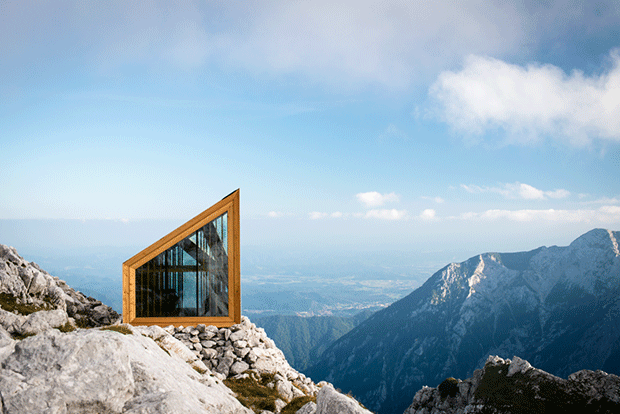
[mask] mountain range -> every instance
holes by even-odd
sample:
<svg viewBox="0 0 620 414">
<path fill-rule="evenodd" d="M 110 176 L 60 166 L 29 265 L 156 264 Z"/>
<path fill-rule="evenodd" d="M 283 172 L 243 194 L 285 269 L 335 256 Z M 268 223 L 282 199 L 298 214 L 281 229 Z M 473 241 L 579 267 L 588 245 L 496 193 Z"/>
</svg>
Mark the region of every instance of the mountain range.
<svg viewBox="0 0 620 414">
<path fill-rule="evenodd" d="M 484 253 L 463 262 L 450 264 L 435 273 L 420 287 L 407 296 L 373 315 L 332 344 L 315 364 L 305 372 L 314 378 L 327 380 L 345 392 L 349 391 L 368 408 L 381 414 L 401 413 L 411 404 L 413 395 L 425 385 L 436 386 L 448 377 L 467 378 L 483 366 L 489 355 L 509 358 L 516 355 L 551 374 L 562 377 L 583 369 L 602 370 L 616 374 L 620 373 L 620 253 L 618 243 L 620 232 L 602 229 L 594 229 L 576 239 L 567 247 L 542 247 L 527 252 L 509 253 Z"/>
</svg>

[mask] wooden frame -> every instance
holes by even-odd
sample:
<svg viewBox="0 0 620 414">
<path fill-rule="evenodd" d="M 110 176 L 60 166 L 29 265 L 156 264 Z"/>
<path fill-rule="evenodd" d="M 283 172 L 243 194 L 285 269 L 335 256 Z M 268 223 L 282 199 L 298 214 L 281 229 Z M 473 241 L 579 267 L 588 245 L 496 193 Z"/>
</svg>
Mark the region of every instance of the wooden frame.
<svg viewBox="0 0 620 414">
<path fill-rule="evenodd" d="M 134 325 L 185 326 L 195 326 L 199 324 L 214 325 L 220 327 L 226 327 L 239 323 L 241 319 L 240 298 L 240 248 L 239 227 L 240 223 L 239 214 L 239 189 L 238 189 L 214 205 L 123 263 L 122 267 L 123 279 L 123 322 Z M 224 213 L 227 213 L 228 289 L 228 316 L 136 317 L 136 269 L 189 236 Z"/>
</svg>

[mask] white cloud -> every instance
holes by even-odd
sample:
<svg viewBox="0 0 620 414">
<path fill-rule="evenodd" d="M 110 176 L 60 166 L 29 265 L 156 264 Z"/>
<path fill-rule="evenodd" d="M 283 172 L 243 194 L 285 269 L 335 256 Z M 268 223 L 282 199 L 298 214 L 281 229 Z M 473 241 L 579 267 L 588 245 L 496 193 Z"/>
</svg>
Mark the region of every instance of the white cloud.
<svg viewBox="0 0 620 414">
<path fill-rule="evenodd" d="M 620 204 L 620 198 L 616 197 L 612 198 L 604 197 L 599 199 L 588 201 L 582 202 L 585 204 Z M 588 194 L 585 194 L 584 197 L 589 196 Z M 580 198 L 582 198 L 581 196 L 580 194 Z"/>
<path fill-rule="evenodd" d="M 309 218 L 313 220 L 321 219 L 327 217 L 328 214 L 323 212 L 315 212 L 317 211 L 309 213 Z"/>
<path fill-rule="evenodd" d="M 436 217 L 436 211 L 432 209 L 425 209 L 420 215 L 419 217 L 424 220 L 434 220 Z"/>
<path fill-rule="evenodd" d="M 532 64 L 523 67 L 488 57 L 469 56 L 460 72 L 443 71 L 429 90 L 429 94 L 439 105 L 438 116 L 458 131 L 477 136 L 498 127 L 506 132 L 506 141 L 510 143 L 526 144 L 533 143 L 546 136 L 578 146 L 588 145 L 594 139 L 610 140 L 620 143 L 620 117 L 617 112 L 620 105 L 620 50 L 610 52 L 611 68 L 600 75 L 587 76 L 575 69 L 569 76 L 556 66 Z"/>
<path fill-rule="evenodd" d="M 549 191 L 544 191 L 527 184 L 517 182 L 513 183 L 506 183 L 499 187 L 482 187 L 474 185 L 469 185 L 461 184 L 461 188 L 470 193 L 476 194 L 486 192 L 502 194 L 507 199 L 541 200 L 543 200 L 550 198 L 557 199 L 569 197 L 571 193 L 564 189 L 557 189 Z"/>
<path fill-rule="evenodd" d="M 374 218 L 386 220 L 401 220 L 406 218 L 407 214 L 406 210 L 386 209 L 374 209 L 367 212 L 366 211 L 365 218 Z"/>
<path fill-rule="evenodd" d="M 537 210 L 533 209 L 511 210 L 492 209 L 479 213 L 471 212 L 463 213 L 457 217 L 451 217 L 451 219 L 470 220 L 504 220 L 520 222 L 548 221 L 557 222 L 567 222 L 574 223 L 578 222 L 593 223 L 620 223 L 620 206 L 604 206 L 595 210 L 578 209 L 574 210 L 561 209 L 557 210 L 555 209 Z"/>
<path fill-rule="evenodd" d="M 330 217 L 335 218 L 341 218 L 345 215 L 341 212 L 337 211 L 338 212 L 334 212 L 330 214 Z"/>
<path fill-rule="evenodd" d="M 357 199 L 367 207 L 376 207 L 384 205 L 387 202 L 396 202 L 399 200 L 399 196 L 394 193 L 385 194 L 381 194 L 378 192 L 367 192 L 365 193 L 359 193 L 356 195 Z"/>
<path fill-rule="evenodd" d="M 281 217 L 285 214 L 281 212 L 271 211 L 268 213 L 268 217 L 272 218 L 276 218 Z"/>
</svg>

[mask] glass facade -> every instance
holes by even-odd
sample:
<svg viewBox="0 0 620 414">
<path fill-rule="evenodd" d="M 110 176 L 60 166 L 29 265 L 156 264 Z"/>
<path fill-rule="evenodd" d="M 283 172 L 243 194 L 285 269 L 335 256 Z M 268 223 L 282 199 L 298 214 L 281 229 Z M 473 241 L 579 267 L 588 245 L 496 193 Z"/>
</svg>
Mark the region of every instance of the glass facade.
<svg viewBox="0 0 620 414">
<path fill-rule="evenodd" d="M 228 214 L 224 213 L 152 259 L 135 270 L 135 287 L 136 317 L 178 317 L 201 316 L 229 316 L 229 279 L 228 270 L 229 266 L 228 243 Z"/>
</svg>

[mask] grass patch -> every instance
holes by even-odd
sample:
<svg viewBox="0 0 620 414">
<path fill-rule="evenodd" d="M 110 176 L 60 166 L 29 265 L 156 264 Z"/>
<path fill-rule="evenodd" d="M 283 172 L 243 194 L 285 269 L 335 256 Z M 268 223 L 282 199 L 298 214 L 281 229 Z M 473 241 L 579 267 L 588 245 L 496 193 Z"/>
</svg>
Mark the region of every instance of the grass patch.
<svg viewBox="0 0 620 414">
<path fill-rule="evenodd" d="M 12 336 L 13 339 L 18 340 L 22 340 L 28 337 L 29 337 L 36 335 L 32 333 L 25 334 L 13 333 Z"/>
<path fill-rule="evenodd" d="M 57 327 L 58 330 L 64 333 L 71 332 L 75 330 L 75 327 L 68 322 L 67 321 L 64 325 Z"/>
<path fill-rule="evenodd" d="M 0 293 L 0 307 L 5 310 L 11 312 L 17 311 L 20 315 L 28 315 L 35 312 L 43 310 L 50 310 L 54 308 L 49 298 L 44 298 L 45 305 L 40 306 L 29 304 L 25 304 L 18 302 L 16 297 L 10 294 L 6 293 Z"/>
<path fill-rule="evenodd" d="M 295 398 L 288 404 L 282 409 L 281 414 L 294 414 L 305 405 L 309 402 L 316 402 L 316 397 L 308 396 L 304 396 Z"/>
<path fill-rule="evenodd" d="M 87 329 L 91 327 L 88 322 L 88 318 L 85 316 L 80 315 L 81 317 L 77 317 L 78 315 L 75 315 L 74 317 L 76 326 L 79 328 L 83 329 Z"/>
<path fill-rule="evenodd" d="M 105 330 L 114 331 L 122 334 L 127 335 L 133 334 L 133 331 L 129 328 L 125 326 L 121 325 L 109 325 L 111 326 L 106 326 L 99 329 L 101 330 Z"/>
<path fill-rule="evenodd" d="M 192 365 L 192 368 L 197 372 L 202 375 L 203 374 L 204 374 L 208 371 L 206 371 L 196 366 Z"/>
<path fill-rule="evenodd" d="M 276 411 L 275 401 L 280 397 L 275 388 L 270 388 L 266 385 L 273 382 L 274 374 L 262 374 L 260 380 L 251 377 L 240 379 L 229 378 L 224 380 L 225 385 L 229 387 L 232 391 L 236 393 L 237 397 L 241 404 L 259 414 L 262 410 Z"/>
</svg>

